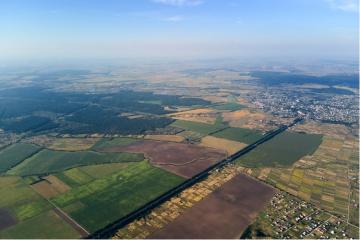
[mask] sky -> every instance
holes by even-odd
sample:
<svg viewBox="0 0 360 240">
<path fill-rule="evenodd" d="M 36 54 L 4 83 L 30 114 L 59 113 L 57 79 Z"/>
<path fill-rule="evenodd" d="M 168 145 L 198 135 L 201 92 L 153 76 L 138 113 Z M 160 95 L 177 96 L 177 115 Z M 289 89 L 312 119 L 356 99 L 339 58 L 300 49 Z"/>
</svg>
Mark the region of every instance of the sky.
<svg viewBox="0 0 360 240">
<path fill-rule="evenodd" d="M 0 60 L 19 59 L 86 58 L 90 59 L 103 58 L 209 58 L 284 58 L 288 57 L 338 59 L 358 59 L 359 21 L 359 0 L 0 0 Z"/>
</svg>

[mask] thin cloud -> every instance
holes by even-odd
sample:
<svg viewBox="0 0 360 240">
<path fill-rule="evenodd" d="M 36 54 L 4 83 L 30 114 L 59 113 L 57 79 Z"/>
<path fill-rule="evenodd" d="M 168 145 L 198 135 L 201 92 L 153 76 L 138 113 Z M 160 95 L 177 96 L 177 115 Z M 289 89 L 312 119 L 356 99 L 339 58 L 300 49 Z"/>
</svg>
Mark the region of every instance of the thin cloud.
<svg viewBox="0 0 360 240">
<path fill-rule="evenodd" d="M 331 8 L 340 10 L 348 12 L 358 12 L 359 10 L 359 1 L 357 0 L 326 0 L 330 5 Z"/>
<path fill-rule="evenodd" d="M 196 6 L 201 4 L 204 2 L 201 0 L 153 0 L 154 2 L 168 5 L 175 6 Z"/>
<path fill-rule="evenodd" d="M 180 22 L 184 20 L 184 17 L 179 15 L 177 15 L 168 17 L 162 19 L 163 21 L 172 22 Z"/>
</svg>

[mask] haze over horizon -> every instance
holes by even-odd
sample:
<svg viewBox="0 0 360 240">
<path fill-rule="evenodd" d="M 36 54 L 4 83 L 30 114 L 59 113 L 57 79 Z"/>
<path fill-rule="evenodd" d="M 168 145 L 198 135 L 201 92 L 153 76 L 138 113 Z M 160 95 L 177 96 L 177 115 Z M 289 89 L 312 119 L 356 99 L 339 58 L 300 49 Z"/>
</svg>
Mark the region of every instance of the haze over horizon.
<svg viewBox="0 0 360 240">
<path fill-rule="evenodd" d="M 2 0 L 0 4 L 0 27 L 2 36 L 0 40 L 0 60 L 6 61 L 24 59 L 88 58 L 162 58 L 220 58 L 224 57 L 267 58 L 285 58 L 289 57 L 306 58 L 347 59 L 358 61 L 358 0 L 294 0 L 290 1 L 274 0 L 231 1 L 209 0 L 152 0 L 120 1 L 114 0 L 102 1 L 98 0 L 58 1 L 34 0 L 23 1 L 19 0 Z"/>
</svg>

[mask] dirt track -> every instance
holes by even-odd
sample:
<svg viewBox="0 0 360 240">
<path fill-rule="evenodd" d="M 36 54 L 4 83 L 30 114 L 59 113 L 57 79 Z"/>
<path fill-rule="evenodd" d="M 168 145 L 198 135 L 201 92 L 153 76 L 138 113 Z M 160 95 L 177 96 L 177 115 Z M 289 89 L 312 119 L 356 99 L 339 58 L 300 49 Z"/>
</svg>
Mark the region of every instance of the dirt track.
<svg viewBox="0 0 360 240">
<path fill-rule="evenodd" d="M 86 238 L 89 234 L 86 230 L 79 225 L 72 219 L 67 216 L 64 212 L 57 208 L 54 208 L 53 211 L 66 222 L 70 225 L 79 233 L 81 237 Z"/>
<path fill-rule="evenodd" d="M 255 219 L 258 214 L 266 205 L 275 193 L 274 189 L 264 184 L 245 175 L 238 175 L 191 208 L 187 209 L 184 213 L 163 228 L 149 236 L 149 238 L 156 239 L 201 239 L 208 238 L 213 239 L 217 238 L 224 239 L 239 238 L 248 225 Z"/>
<path fill-rule="evenodd" d="M 101 149 L 99 151 L 108 152 L 121 152 L 144 153 L 147 158 L 149 158 L 152 164 L 183 177 L 189 178 L 195 175 L 210 166 L 226 157 L 226 153 L 214 149 L 187 144 L 156 141 L 147 140 L 149 141 L 141 141 L 125 146 L 114 146 Z"/>
</svg>

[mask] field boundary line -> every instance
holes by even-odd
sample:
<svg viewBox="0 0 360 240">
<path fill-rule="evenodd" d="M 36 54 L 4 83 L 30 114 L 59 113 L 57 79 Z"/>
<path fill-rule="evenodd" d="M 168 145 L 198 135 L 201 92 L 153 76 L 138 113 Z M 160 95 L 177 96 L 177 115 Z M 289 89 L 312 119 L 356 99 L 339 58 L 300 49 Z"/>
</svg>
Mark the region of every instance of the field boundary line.
<svg viewBox="0 0 360 240">
<path fill-rule="evenodd" d="M 57 215 L 62 218 L 62 216 L 67 217 L 69 225 L 72 227 L 78 232 L 82 235 L 84 235 L 81 233 L 76 229 L 72 226 L 71 226 L 70 222 L 82 231 L 86 233 L 88 237 L 90 234 L 90 232 L 88 231 L 76 221 L 72 218 L 65 212 L 54 203 L 37 192 L 32 185 L 29 185 L 34 191 L 49 203 L 60 213 L 63 215 L 61 216 L 59 216 L 59 214 L 55 211 L 54 211 Z M 66 222 L 67 222 L 64 218 L 63 220 Z"/>
</svg>

